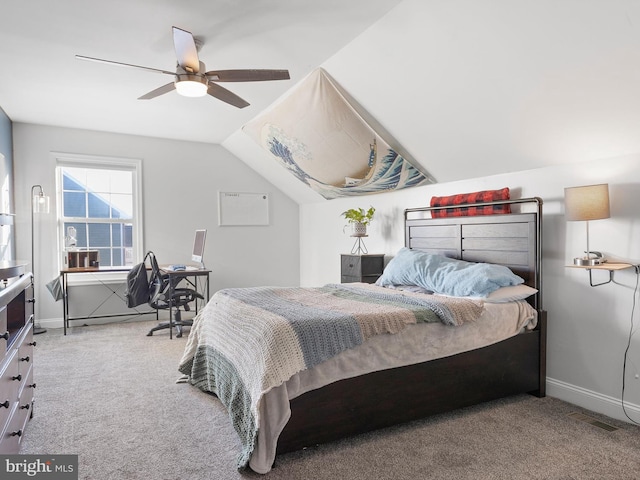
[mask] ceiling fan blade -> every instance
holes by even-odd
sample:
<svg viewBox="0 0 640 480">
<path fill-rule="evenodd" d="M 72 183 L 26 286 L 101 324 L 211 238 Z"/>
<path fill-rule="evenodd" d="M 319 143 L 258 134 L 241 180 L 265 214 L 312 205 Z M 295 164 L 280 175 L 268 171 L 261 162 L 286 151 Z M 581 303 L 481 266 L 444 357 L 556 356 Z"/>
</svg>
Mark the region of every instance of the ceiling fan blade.
<svg viewBox="0 0 640 480">
<path fill-rule="evenodd" d="M 214 83 L 209 83 L 207 93 L 212 96 L 229 104 L 235 106 L 239 108 L 244 108 L 250 104 L 240 97 L 225 88 L 218 85 Z"/>
<path fill-rule="evenodd" d="M 200 64 L 195 41 L 191 33 L 174 26 L 173 29 L 173 36 L 176 55 L 179 66 L 189 73 L 199 73 Z"/>
<path fill-rule="evenodd" d="M 157 73 L 169 74 L 170 75 L 175 75 L 175 72 L 171 72 L 163 70 L 153 68 L 113 61 L 84 56 L 80 55 L 75 55 L 76 59 L 91 61 L 99 63 L 103 63 L 117 66 L 137 68 Z"/>
<path fill-rule="evenodd" d="M 175 84 L 176 83 L 172 82 L 155 89 L 140 97 L 137 99 L 142 99 L 144 100 L 151 99 L 174 90 L 175 90 Z"/>
<path fill-rule="evenodd" d="M 288 70 L 251 69 L 241 69 L 239 70 L 224 70 L 210 71 L 205 73 L 205 76 L 214 81 L 227 82 L 239 82 L 260 81 L 283 80 L 291 79 Z"/>
</svg>

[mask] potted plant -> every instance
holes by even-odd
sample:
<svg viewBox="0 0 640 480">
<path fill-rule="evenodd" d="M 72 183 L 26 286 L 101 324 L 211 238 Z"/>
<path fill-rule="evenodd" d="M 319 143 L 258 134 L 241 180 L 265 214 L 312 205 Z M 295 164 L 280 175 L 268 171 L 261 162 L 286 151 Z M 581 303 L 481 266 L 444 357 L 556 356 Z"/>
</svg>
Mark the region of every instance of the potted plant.
<svg viewBox="0 0 640 480">
<path fill-rule="evenodd" d="M 353 208 L 347 210 L 341 214 L 346 219 L 348 223 L 347 225 L 351 225 L 352 231 L 351 236 L 356 237 L 362 237 L 367 235 L 367 227 L 371 222 L 375 212 L 375 208 L 371 206 L 367 211 L 362 208 Z"/>
</svg>

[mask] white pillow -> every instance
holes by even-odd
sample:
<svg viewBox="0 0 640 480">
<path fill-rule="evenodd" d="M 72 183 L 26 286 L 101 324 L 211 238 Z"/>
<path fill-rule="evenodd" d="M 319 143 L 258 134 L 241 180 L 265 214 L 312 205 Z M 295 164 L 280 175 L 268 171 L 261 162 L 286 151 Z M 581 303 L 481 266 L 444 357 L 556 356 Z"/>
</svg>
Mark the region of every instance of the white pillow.
<svg viewBox="0 0 640 480">
<path fill-rule="evenodd" d="M 483 301 L 490 303 L 503 303 L 525 299 L 538 292 L 538 290 L 524 284 L 502 287 L 494 291 L 487 296 Z"/>
<path fill-rule="evenodd" d="M 538 290 L 529 286 L 522 284 L 518 285 L 501 287 L 491 293 L 486 297 L 470 296 L 456 298 L 464 298 L 474 300 L 483 301 L 487 303 L 506 303 L 525 299 L 538 292 Z M 449 296 L 451 295 L 435 294 L 437 296 Z"/>
</svg>

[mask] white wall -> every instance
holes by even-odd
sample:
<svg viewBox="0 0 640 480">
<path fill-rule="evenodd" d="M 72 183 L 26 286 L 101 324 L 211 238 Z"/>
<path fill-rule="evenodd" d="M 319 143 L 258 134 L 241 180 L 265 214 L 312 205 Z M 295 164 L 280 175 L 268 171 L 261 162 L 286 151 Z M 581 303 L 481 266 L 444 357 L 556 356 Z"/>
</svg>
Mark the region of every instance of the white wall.
<svg viewBox="0 0 640 480">
<path fill-rule="evenodd" d="M 395 149 L 436 178 L 440 183 L 537 168 L 640 153 L 640 94 L 640 45 L 637 27 L 640 23 L 640 2 L 627 0 L 405 0 L 321 65 L 358 106 L 363 117 L 380 125 Z M 249 137 L 239 130 L 222 142 L 225 147 L 301 204 L 323 201 L 317 193 L 303 187 L 297 179 L 274 161 L 270 153 L 258 148 Z"/>
<path fill-rule="evenodd" d="M 626 0 L 405 0 L 321 66 L 363 107 L 370 116 L 378 120 L 406 152 L 440 182 L 446 182 L 554 165 L 632 154 L 640 151 L 640 96 L 636 93 L 640 78 L 640 48 L 637 26 L 640 22 L 640 3 Z"/>
<path fill-rule="evenodd" d="M 52 200 L 51 211 L 55 212 L 55 189 L 54 162 L 50 152 L 56 152 L 141 159 L 143 180 L 142 193 L 143 210 L 144 250 L 153 250 L 160 263 L 189 263 L 195 228 L 208 229 L 205 257 L 205 265 L 212 270 L 211 281 L 212 292 L 224 287 L 264 285 L 297 285 L 299 281 L 298 247 L 299 243 L 299 206 L 219 145 L 189 142 L 15 123 L 14 128 L 14 157 L 16 212 L 17 258 L 30 260 L 30 190 L 32 185 L 41 184 Z M 54 212 L 37 218 L 35 246 L 37 317 L 42 326 L 61 326 L 62 302 L 55 303 L 43 285 L 58 275 L 57 250 L 57 227 Z M 262 227 L 218 227 L 218 191 L 270 193 L 270 225 Z"/>
<path fill-rule="evenodd" d="M 549 318 L 548 349 L 548 390 L 549 394 L 619 418 L 623 417 L 620 407 L 623 354 L 628 337 L 636 276 L 633 269 L 617 272 L 614 278 L 617 283 L 591 288 L 586 271 L 564 267 L 586 248 L 585 226 L 583 222 L 565 222 L 563 204 L 564 187 L 602 183 L 610 183 L 611 219 L 590 222 L 591 249 L 603 251 L 609 258 L 640 264 L 640 216 L 636 206 L 640 204 L 640 154 L 568 166 L 551 167 L 416 188 L 398 192 L 355 198 L 348 198 L 301 206 L 301 284 L 308 286 L 340 281 L 339 253 L 349 253 L 354 240 L 343 232 L 344 221 L 339 213 L 349 208 L 374 206 L 377 211 L 365 243 L 370 253 L 394 254 L 404 243 L 403 209 L 428 205 L 431 196 L 510 187 L 514 198 L 537 196 L 543 198 L 543 302 Z M 632 343 L 627 371 L 626 401 L 631 403 L 631 411 L 640 422 L 640 381 L 633 376 L 640 371 L 640 339 L 636 336 Z M 608 279 L 607 273 L 595 272 L 594 283 Z"/>
</svg>

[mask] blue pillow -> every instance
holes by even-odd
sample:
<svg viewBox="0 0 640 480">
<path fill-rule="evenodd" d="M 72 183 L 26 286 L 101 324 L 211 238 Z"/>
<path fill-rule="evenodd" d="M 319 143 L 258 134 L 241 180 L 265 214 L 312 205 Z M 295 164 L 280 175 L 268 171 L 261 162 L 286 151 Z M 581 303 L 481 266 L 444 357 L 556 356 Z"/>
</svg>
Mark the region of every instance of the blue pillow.
<svg viewBox="0 0 640 480">
<path fill-rule="evenodd" d="M 400 285 L 417 285 L 436 293 L 464 297 L 468 296 L 485 297 L 500 287 L 517 285 L 524 283 L 523 279 L 515 274 L 506 266 L 484 263 L 474 263 L 416 251 L 403 247 L 389 263 L 376 283 L 381 286 Z"/>
</svg>

